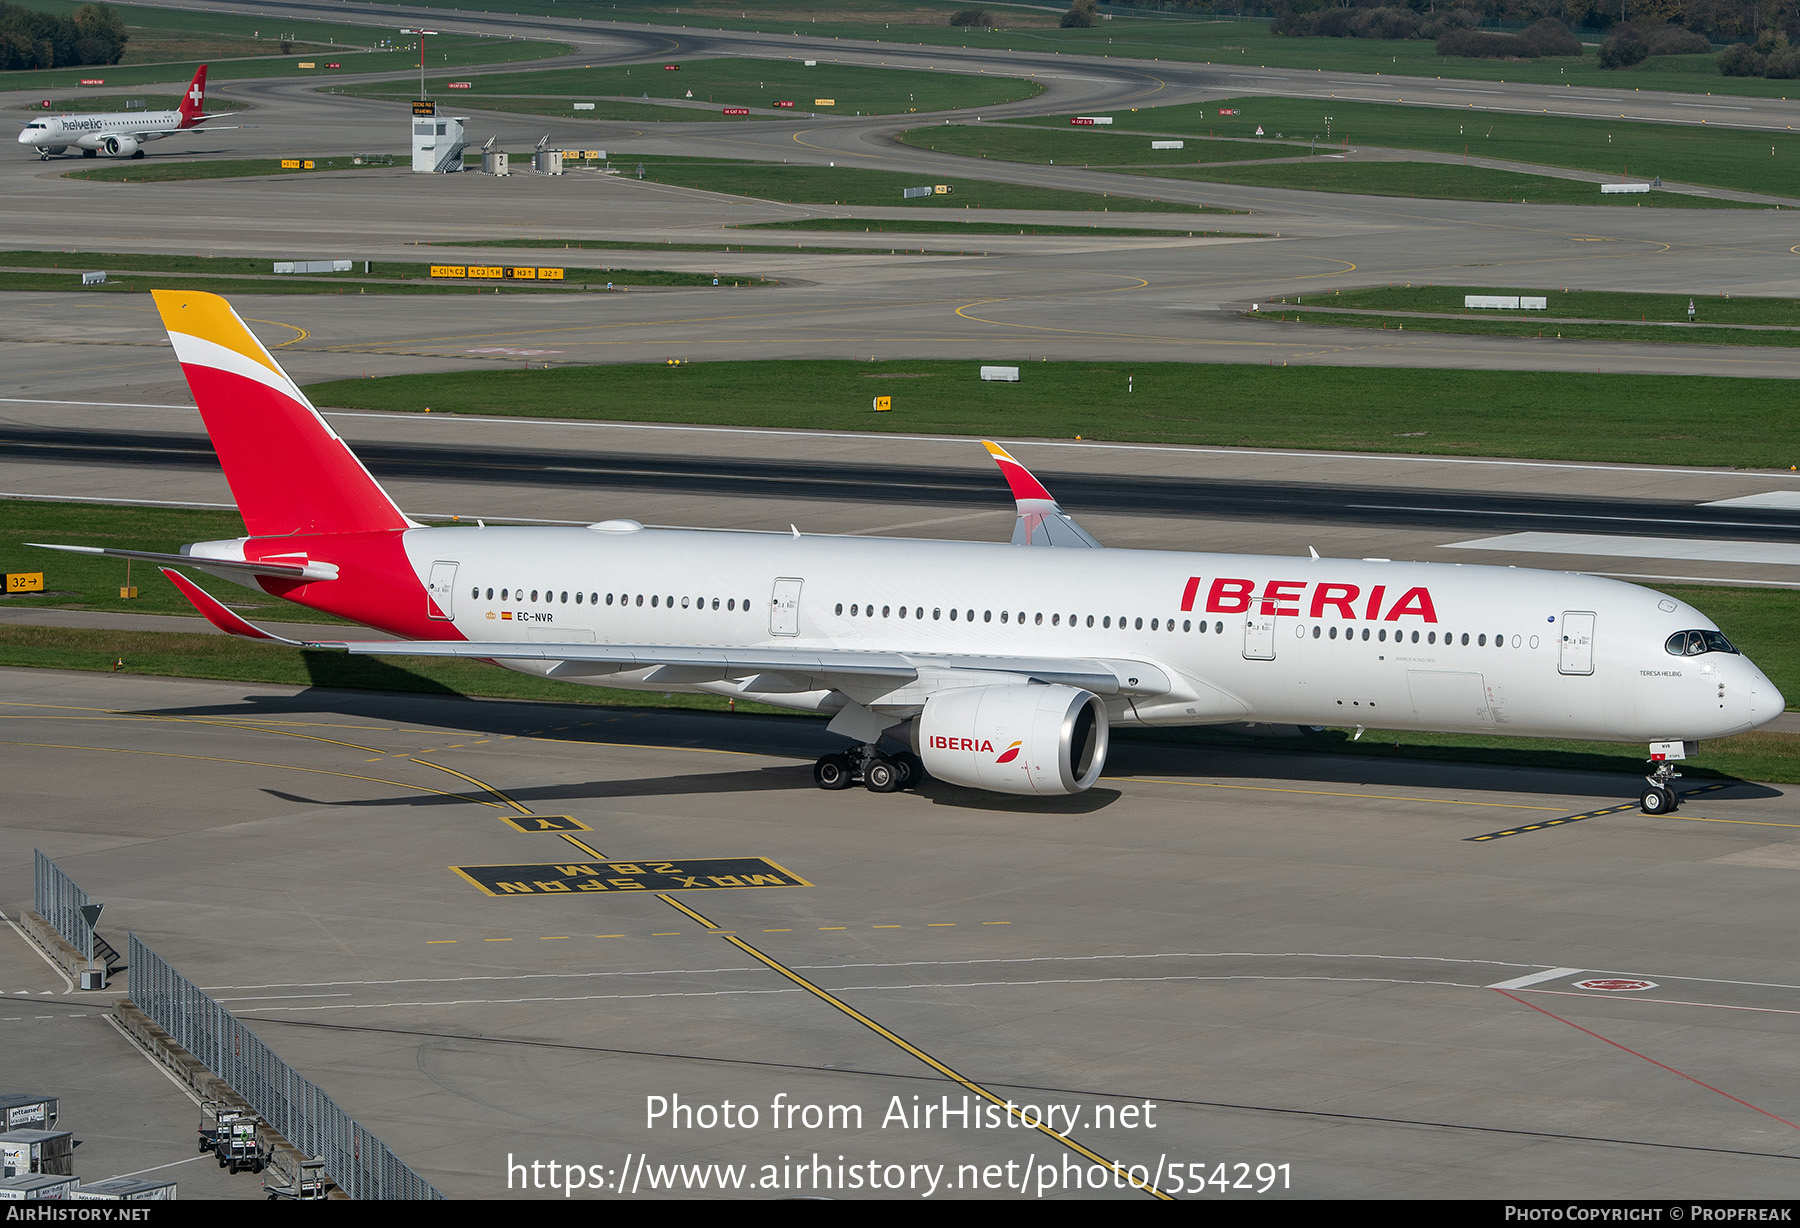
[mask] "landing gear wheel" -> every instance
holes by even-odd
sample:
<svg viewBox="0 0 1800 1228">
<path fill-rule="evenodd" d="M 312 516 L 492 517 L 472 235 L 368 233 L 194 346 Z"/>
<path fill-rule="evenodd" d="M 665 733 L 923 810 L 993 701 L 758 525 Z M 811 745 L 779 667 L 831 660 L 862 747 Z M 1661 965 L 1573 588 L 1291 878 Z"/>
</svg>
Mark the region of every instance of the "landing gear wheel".
<svg viewBox="0 0 1800 1228">
<path fill-rule="evenodd" d="M 133 160 L 143 159 L 146 153 L 142 150 L 136 150 L 131 156 Z"/>
<path fill-rule="evenodd" d="M 91 149 L 84 149 L 81 155 L 85 158 L 94 158 L 98 156 L 98 151 Z"/>
<path fill-rule="evenodd" d="M 1672 790 L 1657 786 L 1646 787 L 1640 799 L 1640 806 L 1642 813 L 1649 815 L 1665 814 L 1674 811 L 1677 805 L 1677 799 Z"/>
<path fill-rule="evenodd" d="M 813 771 L 815 782 L 819 788 L 830 791 L 842 790 L 851 786 L 854 782 L 851 762 L 849 756 L 842 754 L 828 754 L 816 761 Z"/>
<path fill-rule="evenodd" d="M 902 777 L 900 788 L 905 789 L 916 788 L 924 779 L 926 774 L 922 760 L 919 756 L 910 752 L 903 752 L 893 757 L 893 762 L 901 769 Z"/>
<path fill-rule="evenodd" d="M 872 793 L 892 793 L 902 788 L 904 783 L 901 768 L 892 761 L 881 757 L 877 757 L 866 762 L 864 770 L 865 785 Z"/>
</svg>

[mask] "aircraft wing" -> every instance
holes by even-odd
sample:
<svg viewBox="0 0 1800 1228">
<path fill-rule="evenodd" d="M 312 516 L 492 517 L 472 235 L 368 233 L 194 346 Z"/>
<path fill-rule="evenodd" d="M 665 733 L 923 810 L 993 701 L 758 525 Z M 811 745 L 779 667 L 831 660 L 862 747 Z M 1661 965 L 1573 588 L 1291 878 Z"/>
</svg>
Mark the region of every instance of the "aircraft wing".
<svg viewBox="0 0 1800 1228">
<path fill-rule="evenodd" d="M 1063 511 L 1044 486 L 1020 463 L 995 442 L 983 441 L 984 446 L 995 460 L 1015 497 L 1018 515 L 1012 538 L 1013 545 L 1049 547 L 1099 548 L 1100 544 Z"/>
<path fill-rule="evenodd" d="M 310 649 L 335 650 L 360 655 L 443 657 L 554 663 L 548 676 L 568 678 L 653 669 L 647 680 L 679 684 L 748 679 L 747 690 L 825 690 L 850 685 L 865 690 L 873 683 L 893 690 L 930 673 L 1005 674 L 1076 686 L 1104 696 L 1165 694 L 1173 688 L 1170 678 L 1158 667 L 1142 660 L 884 652 L 771 646 L 719 647 L 688 645 L 636 645 L 530 641 L 410 641 L 292 640 L 253 625 L 181 575 L 166 567 L 161 570 L 212 624 L 229 634 Z M 760 688 L 754 685 L 759 675 L 777 675 L 775 682 Z"/>
</svg>

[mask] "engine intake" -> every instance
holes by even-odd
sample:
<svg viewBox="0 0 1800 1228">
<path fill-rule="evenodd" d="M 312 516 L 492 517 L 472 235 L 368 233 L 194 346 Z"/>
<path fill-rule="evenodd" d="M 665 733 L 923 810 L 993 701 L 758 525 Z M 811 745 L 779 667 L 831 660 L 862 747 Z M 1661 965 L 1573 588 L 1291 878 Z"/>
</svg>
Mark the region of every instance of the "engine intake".
<svg viewBox="0 0 1800 1228">
<path fill-rule="evenodd" d="M 945 781 L 974 788 L 1020 795 L 1074 794 L 1088 789 L 1102 772 L 1109 743 L 1109 726 L 1103 703 L 1093 693 L 1062 685 L 1017 684 L 957 689 L 930 696 L 915 726 L 917 749 L 931 775 Z"/>
<path fill-rule="evenodd" d="M 139 142 L 129 136 L 107 136 L 102 143 L 102 148 L 107 155 L 115 157 L 132 155 L 139 149 Z"/>
</svg>

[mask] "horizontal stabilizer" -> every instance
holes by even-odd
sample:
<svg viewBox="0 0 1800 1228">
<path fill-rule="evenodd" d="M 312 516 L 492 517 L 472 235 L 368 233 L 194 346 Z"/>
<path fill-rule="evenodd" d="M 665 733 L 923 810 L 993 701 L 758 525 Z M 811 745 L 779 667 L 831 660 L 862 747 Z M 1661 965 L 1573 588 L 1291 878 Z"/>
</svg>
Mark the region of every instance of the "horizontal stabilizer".
<svg viewBox="0 0 1800 1228">
<path fill-rule="evenodd" d="M 72 553 L 138 560 L 236 573 L 242 575 L 267 576 L 292 580 L 319 581 L 336 579 L 339 571 L 335 565 L 312 562 L 303 564 L 266 561 L 243 561 L 190 555 L 84 546 L 37 543 L 24 543 L 28 546 Z"/>
</svg>

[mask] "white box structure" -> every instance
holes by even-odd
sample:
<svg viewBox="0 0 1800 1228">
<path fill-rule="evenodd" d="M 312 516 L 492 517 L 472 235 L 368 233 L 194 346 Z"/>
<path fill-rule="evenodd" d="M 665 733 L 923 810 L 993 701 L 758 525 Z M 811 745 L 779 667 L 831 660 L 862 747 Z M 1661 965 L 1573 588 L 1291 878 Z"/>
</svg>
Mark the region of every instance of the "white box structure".
<svg viewBox="0 0 1800 1228">
<path fill-rule="evenodd" d="M 980 380 L 991 382 L 1020 382 L 1020 368 L 1016 367 L 988 366 L 981 366 L 980 371 Z"/>
<path fill-rule="evenodd" d="M 1648 182 L 1621 183 L 1602 184 L 1600 189 L 1603 194 L 1646 194 L 1651 190 L 1651 186 Z"/>
<path fill-rule="evenodd" d="M 448 173 L 462 171 L 466 117 L 433 116 L 413 118 L 413 161 L 412 168 L 415 173 Z"/>
</svg>

